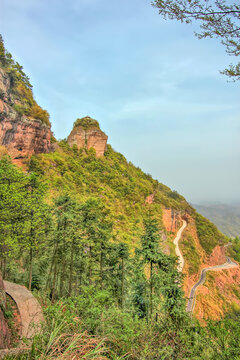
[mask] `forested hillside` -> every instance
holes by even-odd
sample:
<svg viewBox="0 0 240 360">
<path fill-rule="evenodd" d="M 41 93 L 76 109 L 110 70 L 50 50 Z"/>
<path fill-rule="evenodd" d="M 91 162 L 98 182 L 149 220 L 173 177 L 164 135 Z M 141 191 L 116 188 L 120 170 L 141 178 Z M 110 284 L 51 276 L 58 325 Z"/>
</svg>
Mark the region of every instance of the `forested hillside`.
<svg viewBox="0 0 240 360">
<path fill-rule="evenodd" d="M 193 207 L 197 209 L 197 211 L 210 220 L 226 235 L 230 237 L 240 237 L 240 204 L 235 204 L 229 205 L 223 204 L 201 205 L 195 205 L 194 203 Z"/>
<path fill-rule="evenodd" d="M 42 306 L 46 321 L 41 332 L 30 342 L 22 355 L 16 355 L 16 359 L 129 359 L 133 360 L 176 359 L 238 359 L 240 355 L 238 339 L 240 332 L 239 322 L 240 306 L 239 268 L 227 269 L 225 275 L 208 276 L 204 297 L 197 295 L 194 316 L 186 312 L 187 299 L 191 288 L 198 280 L 203 267 L 219 265 L 226 261 L 226 251 L 239 262 L 239 240 L 230 245 L 229 240 L 211 222 L 195 211 L 181 195 L 162 184 L 126 160 L 124 156 L 113 149 L 107 142 L 107 136 L 101 130 L 97 121 L 88 117 L 78 118 L 68 139 L 57 141 L 50 132 L 50 124 L 32 111 L 37 104 L 33 97 L 29 80 L 23 72 L 6 51 L 2 42 L 1 54 L 2 94 L 0 101 L 2 111 L 0 125 L 0 253 L 0 329 L 4 329 L 6 336 L 0 336 L 0 347 L 13 346 L 19 343 L 20 335 L 16 330 L 17 316 L 16 304 L 5 293 L 2 279 L 26 286 L 38 299 Z M 187 225 L 180 239 L 180 248 L 184 258 L 183 274 L 177 267 L 178 259 L 173 241 L 184 221 Z M 27 87 L 31 93 L 31 101 L 23 102 L 22 97 Z M 32 141 L 19 144 L 19 139 L 24 139 L 29 135 Z M 13 70 L 15 75 L 13 88 L 9 80 Z M 19 82 L 23 91 L 17 92 Z M 33 151 L 28 144 L 35 144 Z M 14 98 L 15 90 L 20 98 Z"/>
</svg>

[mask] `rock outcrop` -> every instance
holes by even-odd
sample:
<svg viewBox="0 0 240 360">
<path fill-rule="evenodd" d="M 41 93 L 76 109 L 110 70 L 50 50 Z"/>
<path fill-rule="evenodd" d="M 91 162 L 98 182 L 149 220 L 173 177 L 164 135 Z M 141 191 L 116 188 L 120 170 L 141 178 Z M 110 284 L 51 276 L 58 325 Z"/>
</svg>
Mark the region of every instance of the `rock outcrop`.
<svg viewBox="0 0 240 360">
<path fill-rule="evenodd" d="M 147 196 L 145 200 L 145 204 L 152 204 L 154 201 L 154 194 L 150 194 L 152 195 Z"/>
<path fill-rule="evenodd" d="M 48 153 L 51 148 L 51 133 L 50 129 L 39 121 L 34 119 L 30 121 L 24 117 L 20 118 L 10 119 L 6 117 L 3 121 L 0 122 L 0 145 L 4 146 L 13 160 L 28 158 L 30 156 L 34 154 L 43 153 Z"/>
<path fill-rule="evenodd" d="M 77 119 L 71 132 L 67 140 L 70 146 L 77 145 L 78 149 L 83 148 L 89 149 L 94 148 L 96 152 L 96 156 L 99 157 L 103 156 L 106 149 L 108 136 L 101 130 L 97 121 L 87 116 L 81 119 Z"/>
<path fill-rule="evenodd" d="M 7 150 L 9 155 L 12 157 L 13 161 L 26 158 L 34 154 L 43 153 L 48 153 L 51 149 L 51 135 L 52 137 L 50 126 L 39 119 L 34 118 L 21 113 L 20 111 L 23 107 L 23 102 L 14 95 L 11 85 L 11 78 L 9 74 L 1 68 L 0 70 L 0 146 L 4 146 Z M 40 109 L 39 105 L 34 105 L 36 109 Z"/>
<path fill-rule="evenodd" d="M 34 98 L 31 85 L 28 78 L 19 64 L 13 60 L 10 54 L 6 52 L 2 38 L 0 36 L 0 149 L 3 148 L 11 157 L 14 163 L 24 164 L 24 159 L 30 158 L 33 154 L 46 153 L 54 150 L 56 146 L 51 144 L 51 139 L 54 139 L 51 130 L 51 126 L 48 112 L 40 107 Z M 102 132 L 97 121 L 88 117 L 79 119 L 75 122 L 74 127 L 68 138 L 68 142 L 71 146 L 76 145 L 79 149 L 83 148 L 87 149 L 94 148 L 96 152 L 97 157 L 103 156 L 106 149 L 108 136 Z"/>
<path fill-rule="evenodd" d="M 163 222 L 165 229 L 169 232 L 173 232 L 174 234 L 177 230 L 180 218 L 179 219 L 179 215 L 177 211 L 173 209 L 163 209 Z"/>
<path fill-rule="evenodd" d="M 8 347 L 9 345 L 9 330 L 6 321 L 4 317 L 3 310 L 5 308 L 6 304 L 6 296 L 3 282 L 1 272 L 0 273 L 0 349 L 3 349 Z"/>
</svg>

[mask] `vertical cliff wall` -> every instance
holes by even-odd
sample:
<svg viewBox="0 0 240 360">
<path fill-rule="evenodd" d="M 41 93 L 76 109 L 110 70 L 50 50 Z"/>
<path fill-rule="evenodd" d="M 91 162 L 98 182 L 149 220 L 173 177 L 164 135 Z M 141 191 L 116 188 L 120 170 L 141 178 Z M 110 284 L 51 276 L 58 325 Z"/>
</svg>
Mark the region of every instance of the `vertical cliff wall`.
<svg viewBox="0 0 240 360">
<path fill-rule="evenodd" d="M 24 102 L 21 98 L 21 94 L 15 93 L 11 84 L 11 75 L 6 71 L 0 68 L 0 146 L 4 146 L 13 160 L 22 159 L 29 157 L 33 154 L 50 152 L 51 146 L 51 132 L 50 125 L 45 123 L 40 119 L 33 118 L 29 109 L 29 115 L 24 114 L 25 106 Z M 41 108 L 34 104 L 32 105 L 36 108 Z"/>
</svg>

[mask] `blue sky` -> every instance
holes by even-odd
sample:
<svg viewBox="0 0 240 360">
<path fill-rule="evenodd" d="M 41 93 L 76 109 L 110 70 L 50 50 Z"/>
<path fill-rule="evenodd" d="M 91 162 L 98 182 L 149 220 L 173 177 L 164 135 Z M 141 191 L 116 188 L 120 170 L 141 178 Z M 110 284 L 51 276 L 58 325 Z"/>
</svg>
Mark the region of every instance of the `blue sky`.
<svg viewBox="0 0 240 360">
<path fill-rule="evenodd" d="M 164 21 L 158 14 L 157 10 L 151 6 L 151 0 L 62 0 L 0 0 L 0 31 L 3 35 L 6 46 L 30 77 L 36 98 L 40 105 L 47 109 L 51 116 L 52 128 L 57 138 L 67 137 L 76 118 L 88 115 L 98 120 L 102 129 L 109 135 L 109 143 L 129 160 L 157 179 L 184 195 L 188 201 L 196 202 L 211 201 L 227 202 L 240 201 L 240 147 L 239 143 L 240 127 L 240 83 L 230 83 L 218 72 L 236 59 L 226 56 L 223 47 L 218 40 L 212 39 L 199 41 L 192 33 L 196 28 L 171 21 Z"/>
</svg>

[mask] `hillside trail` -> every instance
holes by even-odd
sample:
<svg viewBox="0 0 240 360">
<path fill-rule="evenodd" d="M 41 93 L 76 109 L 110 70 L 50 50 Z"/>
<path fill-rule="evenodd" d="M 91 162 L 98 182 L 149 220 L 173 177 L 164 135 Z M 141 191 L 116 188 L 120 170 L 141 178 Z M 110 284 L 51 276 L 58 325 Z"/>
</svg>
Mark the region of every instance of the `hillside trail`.
<svg viewBox="0 0 240 360">
<path fill-rule="evenodd" d="M 193 312 L 195 303 L 195 295 L 197 288 L 205 282 L 206 278 L 206 273 L 209 271 L 219 271 L 234 268 L 239 267 L 239 265 L 226 256 L 226 261 L 224 264 L 218 265 L 213 266 L 205 268 L 201 271 L 200 278 L 197 283 L 195 283 L 191 289 L 190 294 L 188 301 L 186 310 L 188 311 L 186 312 Z M 182 226 L 177 233 L 177 235 L 173 242 L 175 246 L 175 251 L 178 258 L 178 266 L 177 268 L 179 272 L 183 272 L 184 263 L 184 259 L 179 247 L 179 241 L 185 228 L 187 227 L 187 223 L 184 219 L 183 221 L 183 225 Z M 228 244 L 229 245 L 225 245 L 225 247 L 230 245 Z"/>
<path fill-rule="evenodd" d="M 183 219 L 183 224 L 182 226 L 177 233 L 177 235 L 173 242 L 175 246 L 175 249 L 176 255 L 178 258 L 178 266 L 177 268 L 179 272 L 182 272 L 184 265 L 184 259 L 179 247 L 179 241 L 181 238 L 182 234 L 184 230 L 187 226 L 187 222 L 184 220 Z"/>
<path fill-rule="evenodd" d="M 232 268 L 239 267 L 239 265 L 226 256 L 226 260 L 227 260 L 224 264 L 212 266 L 213 267 L 204 268 L 201 272 L 199 281 L 195 284 L 193 286 L 191 289 L 189 298 L 186 310 L 188 311 L 186 312 L 193 312 L 195 304 L 195 295 L 197 288 L 205 282 L 206 278 L 206 272 L 211 271 L 219 271 Z"/>
</svg>

